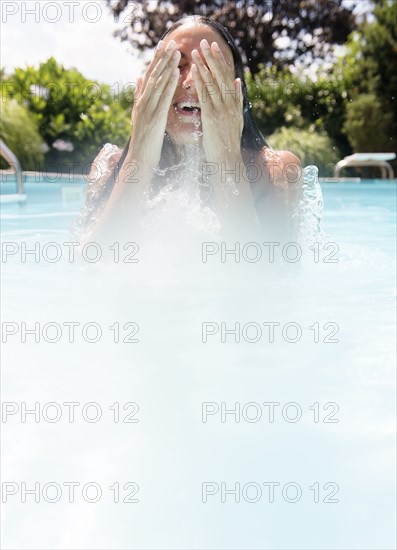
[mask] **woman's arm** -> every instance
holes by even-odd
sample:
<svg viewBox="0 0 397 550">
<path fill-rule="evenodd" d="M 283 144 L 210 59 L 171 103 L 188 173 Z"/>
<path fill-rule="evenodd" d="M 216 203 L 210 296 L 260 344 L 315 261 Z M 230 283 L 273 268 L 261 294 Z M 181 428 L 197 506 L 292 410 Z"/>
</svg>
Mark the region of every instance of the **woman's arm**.
<svg viewBox="0 0 397 550">
<path fill-rule="evenodd" d="M 142 216 L 142 206 L 147 197 L 153 174 L 153 168 L 157 167 L 161 154 L 167 120 L 168 113 L 179 78 L 178 63 L 182 54 L 177 51 L 175 42 L 171 41 L 168 48 L 164 50 L 161 43 L 147 69 L 143 78 L 139 78 L 131 118 L 132 132 L 125 158 L 118 172 L 109 198 L 94 229 L 95 238 L 101 239 L 118 238 L 122 237 L 127 239 L 138 230 L 140 220 Z"/>
<path fill-rule="evenodd" d="M 105 206 L 107 198 L 112 190 L 109 187 L 109 179 L 115 166 L 119 160 L 122 154 L 122 150 L 115 145 L 107 143 L 102 148 L 91 165 L 85 197 L 84 204 L 80 211 L 76 220 L 71 228 L 71 232 L 76 240 L 83 242 L 88 240 L 102 211 Z"/>
</svg>

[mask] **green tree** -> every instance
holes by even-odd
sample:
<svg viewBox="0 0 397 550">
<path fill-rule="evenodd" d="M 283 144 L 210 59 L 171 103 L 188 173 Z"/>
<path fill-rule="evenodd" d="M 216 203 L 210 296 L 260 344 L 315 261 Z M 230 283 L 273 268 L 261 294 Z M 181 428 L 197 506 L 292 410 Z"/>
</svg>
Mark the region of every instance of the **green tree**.
<svg viewBox="0 0 397 550">
<path fill-rule="evenodd" d="M 373 14 L 375 18 L 375 22 L 366 24 L 363 31 L 364 41 L 362 55 L 363 63 L 366 67 L 366 72 L 369 78 L 369 86 L 368 91 L 376 91 L 377 95 L 383 99 L 385 105 L 390 106 L 397 113 L 396 103 L 397 81 L 397 4 L 396 0 L 381 0 L 379 4 L 374 7 Z"/>
<path fill-rule="evenodd" d="M 330 55 L 334 44 L 343 44 L 355 25 L 354 6 L 356 2 L 351 2 L 347 5 L 341 0 L 263 0 L 259 1 L 247 0 L 232 1 L 228 0 L 179 0 L 173 3 L 166 0 L 106 0 L 117 17 L 131 10 L 128 16 L 130 25 L 115 34 L 122 40 L 129 40 L 135 50 L 142 51 L 153 48 L 170 25 L 185 15 L 204 15 L 213 18 L 226 26 L 234 37 L 240 49 L 245 64 L 254 75 L 262 62 L 267 66 L 274 65 L 279 68 L 293 64 L 299 59 L 309 65 L 316 59 L 322 59 Z"/>
<path fill-rule="evenodd" d="M 331 76 L 320 76 L 314 80 L 302 74 L 293 74 L 287 67 L 279 71 L 276 67 L 266 68 L 262 66 L 259 72 L 252 77 L 248 72 L 247 77 L 247 83 L 249 95 L 254 115 L 262 132 L 267 136 L 273 134 L 280 128 L 295 128 L 309 131 L 311 136 L 316 131 L 319 135 L 328 134 L 342 154 L 350 152 L 349 145 L 342 128 L 346 107 L 345 102 L 348 95 L 345 89 L 343 80 Z"/>
<path fill-rule="evenodd" d="M 354 150 L 360 152 L 382 152 L 391 150 L 393 137 L 389 133 L 393 123 L 393 116 L 391 111 L 384 111 L 380 98 L 373 94 L 362 94 L 347 105 L 346 118 L 343 128 Z"/>
<path fill-rule="evenodd" d="M 38 162 L 43 162 L 45 148 L 39 133 L 36 122 L 34 118 L 25 106 L 21 105 L 14 99 L 6 100 L 2 98 L 1 105 L 0 128 L 0 139 L 15 153 L 21 164 L 23 170 L 34 170 Z M 0 158 L 0 167 L 3 169 L 9 167 L 7 162 Z"/>
<path fill-rule="evenodd" d="M 273 148 L 281 150 L 287 150 L 293 152 L 300 159 L 302 166 L 315 165 L 319 168 L 319 172 L 320 176 L 332 176 L 335 164 L 340 160 L 339 151 L 333 142 L 325 133 L 308 129 L 300 129 L 283 127 L 269 137 L 269 142 Z"/>
<path fill-rule="evenodd" d="M 373 11 L 374 20 L 365 22 L 358 31 L 351 35 L 347 43 L 347 53 L 340 61 L 335 64 L 334 73 L 336 77 L 343 81 L 346 88 L 349 92 L 346 101 L 346 118 L 344 126 L 344 130 L 354 150 L 359 151 L 397 151 L 397 109 L 396 105 L 397 85 L 397 4 L 396 0 L 378 0 Z"/>
<path fill-rule="evenodd" d="M 2 80 L 3 95 L 8 99 L 12 98 L 26 106 L 36 122 L 42 139 L 47 146 L 46 164 L 55 164 L 60 171 L 73 163 L 79 171 L 92 160 L 101 145 L 110 142 L 122 145 L 127 141 L 130 130 L 129 120 L 131 108 L 126 110 L 126 92 L 117 97 L 108 85 L 86 79 L 81 73 L 74 69 L 66 69 L 52 57 L 38 67 L 16 68 L 14 73 Z"/>
</svg>

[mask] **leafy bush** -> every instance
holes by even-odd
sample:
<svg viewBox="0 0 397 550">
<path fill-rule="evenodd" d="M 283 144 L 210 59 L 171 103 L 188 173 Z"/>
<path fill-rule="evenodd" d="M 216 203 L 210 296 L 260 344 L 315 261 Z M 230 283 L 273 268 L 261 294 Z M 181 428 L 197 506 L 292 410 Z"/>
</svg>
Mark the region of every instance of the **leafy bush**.
<svg viewBox="0 0 397 550">
<path fill-rule="evenodd" d="M 127 102 L 125 92 L 118 94 L 107 85 L 86 79 L 81 73 L 74 69 L 68 70 L 51 58 L 38 67 L 16 68 L 14 73 L 3 79 L 2 90 L 7 98 L 13 98 L 29 109 L 37 123 L 41 137 L 48 147 L 48 152 L 45 159 L 47 164 L 52 163 L 64 171 L 67 166 L 74 164 L 74 170 L 81 171 L 93 158 L 101 146 L 108 141 L 122 146 L 127 141 L 130 131 L 130 111 L 125 108 Z M 133 97 L 130 92 L 131 106 Z"/>
<path fill-rule="evenodd" d="M 320 176 L 332 176 L 334 165 L 341 159 L 340 154 L 337 148 L 330 138 L 326 134 L 306 129 L 300 129 L 283 127 L 275 132 L 273 135 L 268 138 L 268 143 L 275 149 L 292 151 L 300 160 L 303 167 L 309 165 L 316 165 L 319 169 Z"/>
<path fill-rule="evenodd" d="M 382 152 L 393 151 L 396 146 L 396 140 L 392 133 L 393 115 L 391 112 L 385 112 L 380 99 L 373 94 L 362 94 L 348 104 L 345 123 L 343 128 L 355 152 Z"/>
<path fill-rule="evenodd" d="M 342 78 L 330 75 L 319 75 L 315 81 L 305 76 L 293 74 L 287 69 L 278 70 L 274 67 L 268 68 L 262 67 L 259 73 L 253 77 L 247 73 L 247 87 L 254 115 L 262 132 L 266 137 L 272 134 L 281 127 L 293 127 L 302 129 L 311 127 L 318 132 L 328 134 L 337 144 L 339 149 L 345 154 L 350 153 L 350 147 L 347 139 L 342 130 L 343 120 L 345 115 L 346 101 L 349 97 L 349 93 Z"/>
<path fill-rule="evenodd" d="M 397 73 L 395 69 L 397 61 L 397 2 L 393 0 L 377 0 L 371 20 L 367 20 L 357 31 L 351 34 L 346 44 L 344 55 L 335 64 L 333 68 L 333 74 L 344 81 L 345 88 L 350 90 L 349 97 L 346 101 L 346 114 L 343 128 L 351 144 L 355 151 L 397 151 L 397 110 L 395 106 L 395 99 L 397 92 Z"/>
<path fill-rule="evenodd" d="M 4 97 L 1 97 L 0 137 L 0 138 L 15 154 L 19 160 L 23 170 L 34 170 L 38 163 L 43 162 L 44 154 L 44 144 L 40 136 L 35 119 L 23 105 L 18 104 L 16 100 L 10 100 L 6 101 Z M 0 167 L 4 169 L 9 167 L 8 163 L 1 158 Z"/>
</svg>

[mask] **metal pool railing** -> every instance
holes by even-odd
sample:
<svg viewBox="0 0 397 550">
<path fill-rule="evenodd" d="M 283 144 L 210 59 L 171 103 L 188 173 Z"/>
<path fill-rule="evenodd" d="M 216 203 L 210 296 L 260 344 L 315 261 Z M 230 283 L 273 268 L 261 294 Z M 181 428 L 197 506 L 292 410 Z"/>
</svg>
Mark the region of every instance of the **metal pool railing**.
<svg viewBox="0 0 397 550">
<path fill-rule="evenodd" d="M 1 202 L 20 201 L 26 200 L 26 196 L 24 193 L 24 189 L 21 164 L 16 156 L 7 146 L 1 139 L 0 141 L 0 155 L 9 163 L 11 168 L 14 172 L 16 176 L 17 189 L 17 193 L 13 195 L 0 195 Z"/>
</svg>

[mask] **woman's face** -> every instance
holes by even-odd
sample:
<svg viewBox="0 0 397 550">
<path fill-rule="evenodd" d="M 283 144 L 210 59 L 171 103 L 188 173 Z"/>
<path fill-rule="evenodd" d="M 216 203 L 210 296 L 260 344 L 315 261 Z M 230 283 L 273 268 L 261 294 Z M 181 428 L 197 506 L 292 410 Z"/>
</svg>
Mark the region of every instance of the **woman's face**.
<svg viewBox="0 0 397 550">
<path fill-rule="evenodd" d="M 205 60 L 202 54 L 200 44 L 201 40 L 206 39 L 211 47 L 212 42 L 217 42 L 227 63 L 234 75 L 234 63 L 232 54 L 228 45 L 221 35 L 216 32 L 212 27 L 204 24 L 191 23 L 185 24 L 169 34 L 164 41 L 166 46 L 173 39 L 176 43 L 176 49 L 182 53 L 179 65 L 180 77 L 169 112 L 166 129 L 172 140 L 180 145 L 193 144 L 196 140 L 194 131 L 202 131 L 200 111 L 189 111 L 189 105 L 196 106 L 200 105 L 192 71 L 192 65 L 194 61 L 192 57 L 192 50 L 196 49 L 206 65 Z M 210 101 L 209 94 L 204 100 Z"/>
</svg>

